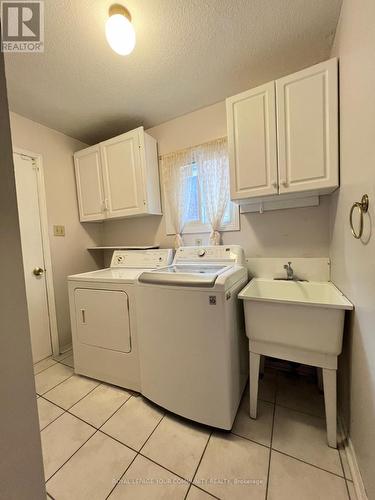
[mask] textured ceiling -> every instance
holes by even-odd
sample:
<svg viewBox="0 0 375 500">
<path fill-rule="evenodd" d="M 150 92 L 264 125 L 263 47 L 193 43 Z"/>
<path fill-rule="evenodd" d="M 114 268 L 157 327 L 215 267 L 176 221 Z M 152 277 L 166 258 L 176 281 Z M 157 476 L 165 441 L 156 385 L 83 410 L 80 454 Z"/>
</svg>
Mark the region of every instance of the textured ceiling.
<svg viewBox="0 0 375 500">
<path fill-rule="evenodd" d="M 45 52 L 41 54 L 7 54 L 6 63 L 10 107 L 15 112 L 89 143 L 94 143 L 142 124 L 147 128 L 221 100 L 228 96 L 328 58 L 342 0 L 126 0 L 122 2 L 131 12 L 137 37 L 137 46 L 130 56 L 122 57 L 114 53 L 105 42 L 104 28 L 108 7 L 115 1 L 99 0 L 46 0 L 45 5 Z"/>
</svg>

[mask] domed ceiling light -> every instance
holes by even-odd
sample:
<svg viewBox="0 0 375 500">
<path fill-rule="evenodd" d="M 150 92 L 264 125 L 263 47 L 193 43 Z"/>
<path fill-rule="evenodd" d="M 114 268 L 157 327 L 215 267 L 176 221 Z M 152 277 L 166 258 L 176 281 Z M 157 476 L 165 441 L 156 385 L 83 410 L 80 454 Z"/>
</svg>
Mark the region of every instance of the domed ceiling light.
<svg viewBox="0 0 375 500">
<path fill-rule="evenodd" d="M 107 40 L 110 46 L 117 54 L 125 56 L 131 53 L 135 47 L 136 39 L 135 32 L 131 20 L 131 16 L 128 10 L 123 6 L 119 4 L 114 4 L 109 9 L 109 17 L 106 22 L 105 32 Z"/>
</svg>

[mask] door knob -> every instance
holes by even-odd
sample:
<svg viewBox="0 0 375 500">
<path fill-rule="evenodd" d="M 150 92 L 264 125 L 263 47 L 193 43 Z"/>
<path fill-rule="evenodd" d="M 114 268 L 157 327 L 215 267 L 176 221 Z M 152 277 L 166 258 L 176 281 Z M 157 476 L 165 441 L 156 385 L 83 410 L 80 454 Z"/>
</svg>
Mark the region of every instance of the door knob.
<svg viewBox="0 0 375 500">
<path fill-rule="evenodd" d="M 43 274 L 44 273 L 44 269 L 40 267 L 36 267 L 38 268 L 34 268 L 33 273 L 35 276 L 39 276 Z"/>
</svg>

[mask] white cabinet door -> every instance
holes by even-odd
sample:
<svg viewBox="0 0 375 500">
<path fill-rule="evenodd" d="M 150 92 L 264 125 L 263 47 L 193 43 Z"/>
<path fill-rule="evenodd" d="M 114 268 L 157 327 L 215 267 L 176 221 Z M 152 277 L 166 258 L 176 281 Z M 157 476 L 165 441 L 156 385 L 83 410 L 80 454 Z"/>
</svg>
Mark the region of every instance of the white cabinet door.
<svg viewBox="0 0 375 500">
<path fill-rule="evenodd" d="M 130 326 L 128 302 L 128 296 L 124 291 L 92 289 L 76 289 L 74 293 L 76 316 L 76 324 L 77 338 L 78 342 L 97 347 L 123 352 L 131 352 L 131 345 Z"/>
<path fill-rule="evenodd" d="M 146 202 L 144 192 L 143 167 L 140 152 L 139 128 L 104 142 L 100 143 L 100 147 L 105 191 L 105 196 L 106 212 L 107 218 L 115 218 L 144 213 L 144 209 Z"/>
<path fill-rule="evenodd" d="M 338 100 L 337 59 L 327 61 L 283 78 L 276 81 L 278 141 L 278 158 L 280 193 L 288 193 L 315 190 L 334 188 L 338 186 Z"/>
<path fill-rule="evenodd" d="M 228 132 L 228 140 L 230 171 L 231 199 L 236 200 L 275 194 L 278 192 L 277 175 L 276 124 L 275 99 L 275 90 L 274 81 L 267 84 L 226 99 Z"/>
<path fill-rule="evenodd" d="M 99 144 L 91 147 L 74 154 L 75 169 L 78 201 L 81 221 L 90 221 L 101 220 L 105 218 L 104 209 L 104 196 L 100 157 Z"/>
</svg>

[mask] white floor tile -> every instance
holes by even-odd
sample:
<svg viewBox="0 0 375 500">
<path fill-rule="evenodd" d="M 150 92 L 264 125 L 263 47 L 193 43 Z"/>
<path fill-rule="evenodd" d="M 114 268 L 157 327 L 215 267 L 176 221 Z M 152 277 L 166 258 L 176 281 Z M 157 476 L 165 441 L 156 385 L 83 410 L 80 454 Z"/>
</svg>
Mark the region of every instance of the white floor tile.
<svg viewBox="0 0 375 500">
<path fill-rule="evenodd" d="M 324 396 L 319 390 L 317 383 L 303 376 L 296 376 L 285 373 L 280 373 L 278 376 L 278 388 L 277 392 L 276 403 L 283 406 L 317 416 L 324 417 L 325 413 L 324 404 Z"/>
<path fill-rule="evenodd" d="M 99 428 L 131 395 L 125 390 L 104 384 L 101 384 L 69 410 L 72 414 L 76 415 L 92 425 Z"/>
<path fill-rule="evenodd" d="M 79 375 L 74 375 L 54 388 L 44 394 L 44 397 L 62 407 L 65 409 L 69 409 L 71 407 L 86 395 L 100 383 L 96 381 Z"/>
<path fill-rule="evenodd" d="M 292 499 L 315 500 L 347 500 L 348 496 L 344 479 L 292 458 L 272 450 L 269 481 L 268 494 L 267 500 L 288 500 Z"/>
<path fill-rule="evenodd" d="M 139 450 L 143 445 L 161 419 L 164 413 L 155 406 L 151 404 L 142 397 L 132 397 L 103 425 L 102 430 L 134 449 Z"/>
<path fill-rule="evenodd" d="M 44 464 L 45 478 L 47 480 L 60 468 L 86 440 L 95 432 L 94 428 L 81 421 L 68 413 L 65 413 L 53 422 L 41 432 L 42 447 Z"/>
<path fill-rule="evenodd" d="M 210 439 L 194 481 L 202 488 L 224 500 L 242 500 L 246 498 L 257 500 L 264 500 L 266 489 L 269 455 L 270 451 L 265 447 L 232 434 L 216 433 Z"/>
<path fill-rule="evenodd" d="M 196 469 L 200 460 L 209 437 L 209 431 L 197 425 L 181 419 L 170 416 L 165 416 L 142 450 L 142 453 L 156 462 L 188 480 L 192 479 Z"/>
<path fill-rule="evenodd" d="M 36 375 L 35 376 L 36 393 L 42 395 L 55 386 L 68 378 L 73 374 L 73 370 L 69 367 L 56 363 L 56 364 Z"/>
<path fill-rule="evenodd" d="M 61 500 L 101 500 L 105 499 L 112 489 L 115 483 L 122 475 L 136 455 L 132 450 L 99 432 L 92 436 L 78 451 L 51 479 L 47 484 L 47 491 L 55 498 Z"/>
<path fill-rule="evenodd" d="M 194 486 L 191 486 L 191 487 L 188 494 L 186 498 L 186 500 L 211 500 L 216 497 L 214 497 L 210 494 Z"/>
<path fill-rule="evenodd" d="M 48 357 L 38 362 L 33 366 L 34 370 L 34 374 L 40 373 L 42 371 L 52 366 L 57 363 L 52 357 Z"/>
<path fill-rule="evenodd" d="M 277 406 L 276 407 L 272 446 L 275 449 L 336 474 L 343 475 L 339 454 L 337 450 L 329 447 L 327 443 L 325 419 L 304 414 L 300 412 Z"/>
<path fill-rule="evenodd" d="M 249 396 L 248 391 L 246 391 L 238 411 L 232 430 L 234 434 L 250 439 L 266 446 L 270 446 L 273 418 L 274 404 L 259 400 L 258 403 L 258 414 L 257 419 L 251 419 L 249 415 Z"/>
<path fill-rule="evenodd" d="M 67 357 L 61 360 L 62 365 L 63 364 L 71 367 L 74 368 L 74 359 L 72 354 Z"/>
<path fill-rule="evenodd" d="M 37 400 L 38 411 L 39 417 L 39 422 L 40 430 L 44 429 L 47 425 L 53 421 L 63 413 L 64 413 L 64 410 L 49 402 L 40 397 Z"/>
<path fill-rule="evenodd" d="M 183 500 L 188 488 L 188 484 L 170 472 L 143 457 L 138 455 L 132 464 L 110 496 L 108 500 Z"/>
</svg>

